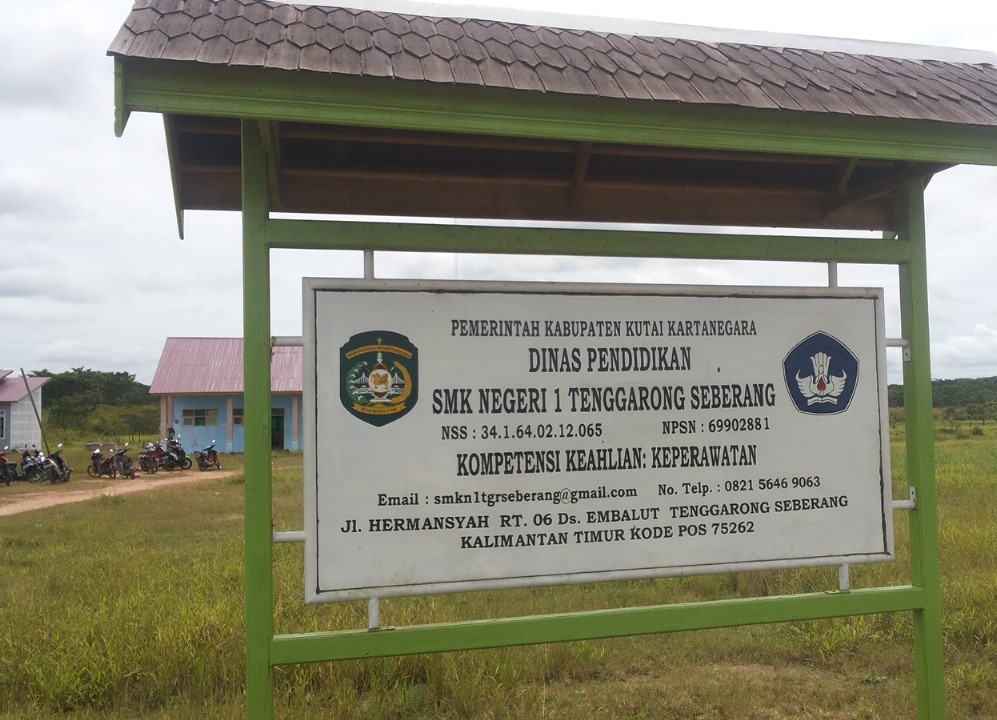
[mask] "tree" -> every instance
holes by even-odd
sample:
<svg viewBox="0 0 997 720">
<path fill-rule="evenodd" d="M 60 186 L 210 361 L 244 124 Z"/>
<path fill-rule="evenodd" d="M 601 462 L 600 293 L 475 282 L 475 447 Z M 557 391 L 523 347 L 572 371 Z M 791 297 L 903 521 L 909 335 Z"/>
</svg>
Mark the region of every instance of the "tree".
<svg viewBox="0 0 997 720">
<path fill-rule="evenodd" d="M 43 391 L 45 420 L 48 425 L 63 428 L 93 429 L 101 434 L 114 434 L 120 432 L 145 432 L 146 413 L 128 420 L 112 410 L 139 407 L 156 407 L 159 400 L 149 395 L 149 387 L 135 381 L 135 375 L 125 372 L 106 372 L 78 367 L 62 373 L 53 373 L 46 370 L 32 371 L 31 376 L 46 376 L 50 378 Z M 108 412 L 97 413 L 98 408 L 109 408 Z"/>
<path fill-rule="evenodd" d="M 989 378 L 940 380 L 932 380 L 932 402 L 934 408 L 964 408 L 971 405 L 988 406 L 997 406 L 997 376 Z M 888 386 L 888 402 L 890 407 L 901 407 L 903 403 L 903 389 L 901 385 L 894 384 Z"/>
<path fill-rule="evenodd" d="M 48 376 L 51 380 L 45 385 L 44 394 L 47 402 L 57 403 L 67 398 L 75 398 L 94 405 L 107 405 L 118 406 L 149 403 L 151 399 L 148 393 L 150 387 L 135 381 L 135 375 L 125 372 L 105 372 L 78 367 L 62 373 L 51 373 L 46 370 L 34 371 L 30 374 L 36 376 Z"/>
</svg>

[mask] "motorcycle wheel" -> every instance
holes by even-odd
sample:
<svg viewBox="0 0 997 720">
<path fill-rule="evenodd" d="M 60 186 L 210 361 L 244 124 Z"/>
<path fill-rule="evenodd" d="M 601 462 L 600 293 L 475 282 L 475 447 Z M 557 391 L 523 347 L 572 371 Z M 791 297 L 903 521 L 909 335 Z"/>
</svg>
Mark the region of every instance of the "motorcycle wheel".
<svg viewBox="0 0 997 720">
<path fill-rule="evenodd" d="M 41 468 L 35 467 L 27 471 L 25 476 L 28 481 L 32 483 L 36 483 L 40 482 L 43 478 L 43 473 Z"/>
<path fill-rule="evenodd" d="M 183 470 L 189 470 L 192 466 L 192 460 L 188 457 L 184 457 L 180 465 Z"/>
<path fill-rule="evenodd" d="M 98 472 L 94 468 L 92 464 L 87 466 L 87 472 L 88 476 L 92 478 L 96 478 L 100 476 Z"/>
</svg>

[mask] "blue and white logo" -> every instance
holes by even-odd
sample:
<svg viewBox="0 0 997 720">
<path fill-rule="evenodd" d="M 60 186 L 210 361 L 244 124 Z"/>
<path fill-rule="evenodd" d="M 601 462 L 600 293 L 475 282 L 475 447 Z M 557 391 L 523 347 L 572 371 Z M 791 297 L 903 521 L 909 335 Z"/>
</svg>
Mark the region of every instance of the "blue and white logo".
<svg viewBox="0 0 997 720">
<path fill-rule="evenodd" d="M 808 414 L 836 414 L 846 411 L 851 401 L 858 379 L 858 360 L 850 350 L 833 336 L 823 332 L 817 332 L 797 344 L 784 359 L 784 372 L 787 388 L 794 403 L 800 412 Z"/>
</svg>

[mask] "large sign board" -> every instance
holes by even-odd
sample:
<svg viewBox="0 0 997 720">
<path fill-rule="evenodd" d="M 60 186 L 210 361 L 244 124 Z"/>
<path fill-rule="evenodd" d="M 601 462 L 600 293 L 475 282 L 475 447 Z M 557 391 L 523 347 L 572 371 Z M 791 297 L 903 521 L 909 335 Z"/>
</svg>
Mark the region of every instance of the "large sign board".
<svg viewBox="0 0 997 720">
<path fill-rule="evenodd" d="M 740 570 L 885 561 L 894 557 L 881 290 L 860 289 L 734 288 L 305 280 L 305 429 L 306 597 L 310 602 Z"/>
</svg>

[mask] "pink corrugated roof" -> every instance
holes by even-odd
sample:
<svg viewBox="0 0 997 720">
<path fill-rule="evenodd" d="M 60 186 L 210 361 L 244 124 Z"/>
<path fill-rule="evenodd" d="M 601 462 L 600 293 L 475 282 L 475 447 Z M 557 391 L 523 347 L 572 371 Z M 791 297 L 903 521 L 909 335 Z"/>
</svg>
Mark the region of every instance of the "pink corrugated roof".
<svg viewBox="0 0 997 720">
<path fill-rule="evenodd" d="M 13 371 L 0 370 L 0 402 L 17 402 L 28 396 L 28 390 L 25 388 L 24 379 L 18 376 L 9 377 Z M 44 384 L 51 378 L 45 377 L 28 377 L 27 380 L 31 393 Z"/>
<path fill-rule="evenodd" d="M 303 391 L 303 347 L 286 347 L 282 346 L 273 348 L 272 357 L 271 383 L 273 392 L 293 393 Z"/>
<path fill-rule="evenodd" d="M 239 338 L 172 338 L 167 338 L 150 390 L 150 394 L 242 393 L 244 386 L 243 353 L 243 340 Z M 302 393 L 302 347 L 273 347 L 271 374 L 271 390 L 276 393 Z"/>
</svg>

